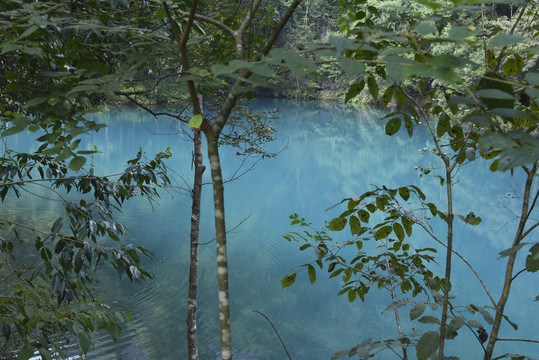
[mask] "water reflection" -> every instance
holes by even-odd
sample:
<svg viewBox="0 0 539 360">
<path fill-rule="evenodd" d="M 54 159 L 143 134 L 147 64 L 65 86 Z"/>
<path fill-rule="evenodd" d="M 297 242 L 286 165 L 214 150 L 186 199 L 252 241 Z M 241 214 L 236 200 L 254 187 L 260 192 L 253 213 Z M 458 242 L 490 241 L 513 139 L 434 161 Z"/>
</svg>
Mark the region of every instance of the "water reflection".
<svg viewBox="0 0 539 360">
<path fill-rule="evenodd" d="M 391 301 L 387 293 L 370 293 L 364 302 L 349 303 L 345 297 L 337 297 L 338 284 L 320 273 L 314 286 L 310 284 L 305 274 L 300 274 L 293 287 L 282 289 L 279 281 L 292 267 L 312 260 L 312 254 L 299 252 L 298 246 L 283 239 L 282 235 L 292 230 L 287 216 L 297 212 L 317 225 L 338 214 L 338 209 L 326 214 L 324 210 L 343 198 L 364 193 L 374 184 L 392 187 L 414 184 L 424 189 L 429 201 L 443 204 L 445 193 L 436 178 L 418 176 L 413 166 L 436 164 L 436 159 L 419 151 L 434 145 L 420 128 L 411 140 L 404 132 L 388 138 L 377 111 L 358 111 L 330 104 L 280 102 L 267 100 L 255 103 L 262 110 L 278 107 L 280 119 L 276 123 L 278 140 L 270 145 L 270 152 L 286 148 L 277 158 L 261 161 L 254 170 L 237 181 L 227 184 L 225 196 L 228 228 L 233 227 L 250 216 L 229 238 L 231 308 L 235 359 L 284 359 L 285 354 L 270 326 L 255 310 L 265 313 L 278 329 L 294 359 L 328 359 L 337 351 L 361 342 L 368 338 L 385 339 L 397 336 L 392 313 L 383 311 Z M 126 327 L 122 340 L 116 345 L 104 338 L 87 359 L 186 359 L 185 323 L 186 311 L 190 199 L 172 190 L 164 193 L 153 211 L 144 200 L 127 205 L 120 217 L 129 228 L 132 242 L 142 244 L 154 252 L 157 260 L 146 264 L 156 275 L 156 281 L 138 288 L 105 273 L 100 283 L 103 299 L 133 314 L 134 321 Z M 465 214 L 472 210 L 484 219 L 481 225 L 473 228 L 463 223 L 457 223 L 455 247 L 474 264 L 494 293 L 500 290 L 504 262 L 485 262 L 484 258 L 495 259 L 498 252 L 509 246 L 516 224 L 511 213 L 505 209 L 518 207 L 518 200 L 506 196 L 519 183 L 507 174 L 490 174 L 486 165 L 477 162 L 461 169 L 455 189 L 456 211 Z M 178 127 L 172 120 L 154 119 L 139 111 L 122 109 L 94 115 L 110 126 L 95 136 L 85 138 L 87 148 L 97 146 L 104 154 L 95 155 L 93 160 L 101 173 L 115 173 L 141 147 L 149 156 L 170 146 L 175 154 L 168 166 L 191 181 L 191 143 L 177 133 Z M 218 316 L 216 289 L 215 252 L 210 187 L 204 187 L 201 242 L 210 242 L 201 249 L 200 258 L 199 343 L 201 359 L 215 359 L 219 357 Z M 523 274 L 518 280 L 510 300 L 508 316 L 520 326 L 517 334 L 504 324 L 505 337 L 524 337 L 539 333 L 539 324 L 529 320 L 537 290 L 528 274 Z M 461 262 L 455 260 L 454 292 L 463 304 L 488 305 L 488 300 L 477 282 Z M 468 358 L 479 358 L 483 352 L 474 337 L 463 328 L 461 335 L 448 344 L 452 354 Z M 233 149 L 223 149 L 223 176 L 230 177 L 240 162 Z M 525 347 L 521 344 L 500 344 L 499 352 L 522 352 Z M 423 235 L 412 238 L 420 246 L 435 246 Z M 441 229 L 441 224 L 434 222 L 434 229 Z M 208 170 L 204 180 L 210 182 Z M 401 315 L 407 319 L 407 308 Z"/>
</svg>

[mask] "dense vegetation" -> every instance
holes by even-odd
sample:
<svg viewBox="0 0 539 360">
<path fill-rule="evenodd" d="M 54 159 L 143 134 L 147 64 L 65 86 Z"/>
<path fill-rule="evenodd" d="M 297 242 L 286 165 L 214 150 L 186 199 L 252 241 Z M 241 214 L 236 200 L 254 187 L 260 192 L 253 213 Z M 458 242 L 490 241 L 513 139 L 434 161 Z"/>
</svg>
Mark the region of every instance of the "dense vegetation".
<svg viewBox="0 0 539 360">
<path fill-rule="evenodd" d="M 431 204 L 421 189 L 407 185 L 391 190 L 382 185 L 362 195 L 342 200 L 349 208 L 326 225 L 326 229 L 286 235 L 287 240 L 305 241 L 301 249 L 316 247 L 319 257 L 303 266 L 314 283 L 317 266 L 343 282 L 342 292 L 351 301 L 363 300 L 373 284 L 390 290 L 399 338 L 356 345 L 334 356 L 372 357 L 381 349 L 392 349 L 397 357 L 408 359 L 412 347 L 418 359 L 445 358 L 451 352 L 446 345 L 464 325 L 475 329 L 486 358 L 525 358 L 527 354 L 494 354 L 502 321 L 511 321 L 503 311 L 514 281 L 521 272 L 539 271 L 539 245 L 530 238 L 539 223 L 531 216 L 539 194 L 536 183 L 539 164 L 538 113 L 539 99 L 537 2 L 529 1 L 417 1 L 413 2 L 352 0 L 329 4 L 321 0 L 213 2 L 206 1 L 144 2 L 122 0 L 48 1 L 2 0 L 0 19 L 0 113 L 4 143 L 0 174 L 0 197 L 5 208 L 17 204 L 42 190 L 61 204 L 55 217 L 34 222 L 2 214 L 0 280 L 1 357 L 29 359 L 37 350 L 44 359 L 62 352 L 68 340 L 76 337 L 81 355 L 90 350 L 92 332 L 102 328 L 117 337 L 125 316 L 94 299 L 91 288 L 99 264 L 106 263 L 136 282 L 153 276 L 140 266 L 140 255 L 152 255 L 145 248 L 125 243 L 125 230 L 112 216 L 133 196 L 158 197 L 158 188 L 170 184 L 164 161 L 170 154 L 167 149 L 148 160 L 139 151 L 120 173 L 103 176 L 86 158 L 99 150 L 79 150 L 80 135 L 102 128 L 85 115 L 102 106 L 120 101 L 132 103 L 155 116 L 168 115 L 192 127 L 196 158 L 193 194 L 192 261 L 197 262 L 197 184 L 204 169 L 201 142 L 204 133 L 213 186 L 222 359 L 232 358 L 228 279 L 223 181 L 219 153 L 221 145 L 239 146 L 243 155 L 267 156 L 257 145 L 272 138 L 260 116 L 249 111 L 244 101 L 258 94 L 293 97 L 342 99 L 347 102 L 374 103 L 392 110 L 386 118 L 386 135 L 406 131 L 411 137 L 416 127 L 425 126 L 434 143 L 433 151 L 444 170 L 436 174 L 448 197 L 445 204 Z M 472 212 L 464 216 L 453 212 L 454 173 L 470 161 L 489 161 L 492 172 L 521 170 L 523 194 L 518 228 L 502 254 L 506 275 L 501 293 L 493 295 L 485 288 L 492 303 L 468 306 L 467 312 L 483 314 L 485 323 L 467 319 L 452 299 L 451 286 L 453 247 L 453 224 L 456 219 L 475 226 L 482 220 Z M 418 227 L 446 248 L 444 274 L 435 274 L 429 269 L 430 249 L 412 249 L 405 239 L 414 235 Z M 357 238 L 339 247 L 361 246 L 366 241 L 377 241 L 379 251 L 347 259 L 332 251 L 330 232 L 347 229 Z M 413 303 L 409 318 L 433 325 L 412 340 L 400 326 L 399 308 Z M 9 137 L 23 131 L 33 132 L 40 147 L 30 154 L 10 148 Z M 197 359 L 196 316 L 190 324 L 188 338 L 190 359 Z M 441 218 L 446 223 L 446 234 L 433 234 L 428 225 L 431 216 Z M 190 312 L 196 315 L 196 265 L 191 274 Z M 516 257 L 526 257 L 526 269 L 515 269 Z M 293 225 L 310 226 L 301 216 L 292 215 Z M 283 287 L 291 286 L 296 277 L 296 271 L 283 279 Z M 421 203 L 421 213 L 410 210 L 409 201 Z M 422 316 L 428 306 L 434 314 Z M 229 132 L 231 125 L 243 133 Z M 419 169 L 427 175 L 433 169 Z"/>
</svg>

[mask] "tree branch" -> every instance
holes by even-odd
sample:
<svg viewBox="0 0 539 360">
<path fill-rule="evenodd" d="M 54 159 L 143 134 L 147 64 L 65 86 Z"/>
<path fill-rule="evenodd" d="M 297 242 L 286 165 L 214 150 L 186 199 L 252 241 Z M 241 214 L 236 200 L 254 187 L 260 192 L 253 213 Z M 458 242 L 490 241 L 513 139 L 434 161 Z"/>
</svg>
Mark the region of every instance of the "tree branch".
<svg viewBox="0 0 539 360">
<path fill-rule="evenodd" d="M 211 24 L 227 32 L 233 37 L 235 36 L 235 31 L 223 23 L 217 20 L 210 17 L 204 16 L 205 15 L 194 14 L 194 18 L 201 21 Z M 174 11 L 183 17 L 188 17 L 190 16 L 190 12 L 186 12 L 178 9 Z"/>
</svg>

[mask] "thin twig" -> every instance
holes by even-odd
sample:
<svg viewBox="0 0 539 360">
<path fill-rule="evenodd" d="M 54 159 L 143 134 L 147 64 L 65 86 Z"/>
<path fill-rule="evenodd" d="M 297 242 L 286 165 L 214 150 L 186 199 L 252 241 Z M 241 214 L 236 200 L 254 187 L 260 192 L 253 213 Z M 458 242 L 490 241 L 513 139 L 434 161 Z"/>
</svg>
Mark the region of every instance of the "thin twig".
<svg viewBox="0 0 539 360">
<path fill-rule="evenodd" d="M 539 340 L 532 339 L 528 339 L 512 338 L 497 338 L 498 341 L 513 341 L 526 342 L 539 343 Z"/>
<path fill-rule="evenodd" d="M 254 213 L 252 213 L 250 214 L 242 220 L 235 226 L 232 229 L 228 230 L 227 229 L 227 234 L 232 232 L 239 227 L 246 221 L 250 218 L 249 217 Z M 209 241 L 204 243 L 200 243 L 201 246 L 209 244 L 216 240 L 216 238 L 213 238 L 213 239 Z"/>
<path fill-rule="evenodd" d="M 263 316 L 269 323 L 275 332 L 279 339 L 282 345 L 282 346 L 286 353 L 289 360 L 293 360 L 292 359 L 281 337 L 279 333 L 271 321 L 266 315 L 259 311 L 255 310 L 252 310 L 255 312 Z"/>
</svg>

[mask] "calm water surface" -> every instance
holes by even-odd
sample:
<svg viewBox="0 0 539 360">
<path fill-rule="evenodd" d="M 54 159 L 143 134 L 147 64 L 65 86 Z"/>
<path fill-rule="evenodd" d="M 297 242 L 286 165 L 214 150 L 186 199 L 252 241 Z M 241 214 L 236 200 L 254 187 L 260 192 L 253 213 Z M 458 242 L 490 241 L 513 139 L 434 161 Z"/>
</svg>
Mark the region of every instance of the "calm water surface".
<svg viewBox="0 0 539 360">
<path fill-rule="evenodd" d="M 281 235 L 294 230 L 287 216 L 296 212 L 317 226 L 339 214 L 339 208 L 326 212 L 327 208 L 345 197 L 362 194 L 375 184 L 390 187 L 414 184 L 424 188 L 428 201 L 443 204 L 445 199 L 444 190 L 435 177 L 420 177 L 414 166 L 419 165 L 441 167 L 437 159 L 419 150 L 433 147 L 425 132 L 419 129 L 411 140 L 404 132 L 393 137 L 385 136 L 380 114 L 375 111 L 357 111 L 329 104 L 260 100 L 252 106 L 264 110 L 279 108 L 279 119 L 274 122 L 278 139 L 268 146 L 273 152 L 285 148 L 277 158 L 264 160 L 239 180 L 227 184 L 225 188 L 227 226 L 231 228 L 244 221 L 229 237 L 231 311 L 235 359 L 285 359 L 286 355 L 270 326 L 255 310 L 267 315 L 279 331 L 293 359 L 329 359 L 336 352 L 371 338 L 379 340 L 397 337 L 392 311 L 382 312 L 391 302 L 389 293 L 372 291 L 364 302 L 349 303 L 346 296 L 336 296 L 340 283 L 319 272 L 315 285 L 309 282 L 306 273 L 299 273 L 295 285 L 281 289 L 280 280 L 296 266 L 312 261 L 313 253 L 298 251 L 298 244 L 286 242 Z M 100 287 L 103 300 L 133 314 L 134 321 L 126 326 L 120 343 L 112 343 L 104 335 L 87 359 L 186 359 L 186 326 L 189 238 L 190 198 L 172 189 L 164 193 L 153 211 L 146 201 L 136 201 L 126 206 L 121 217 L 130 230 L 130 242 L 144 245 L 155 253 L 156 260 L 146 265 L 156 276 L 155 282 L 140 287 L 114 277 L 103 276 Z M 472 261 L 497 299 L 502 284 L 504 260 L 496 260 L 498 252 L 510 246 L 517 223 L 509 209 L 516 210 L 523 185 L 522 174 L 492 174 L 479 161 L 460 169 L 455 190 L 456 212 L 465 214 L 472 210 L 484 220 L 480 226 L 472 227 L 460 222 L 456 224 L 455 248 Z M 177 134 L 177 124 L 165 119 L 155 119 L 137 110 L 114 110 L 94 115 L 110 126 L 88 140 L 88 146 L 95 145 L 107 155 L 96 155 L 93 160 L 101 173 L 117 172 L 141 147 L 148 157 L 171 146 L 174 154 L 168 165 L 178 174 L 176 186 L 185 186 L 180 175 L 192 182 L 191 161 L 192 145 L 184 135 Z M 199 346 L 201 359 L 219 359 L 219 333 L 212 203 L 210 185 L 204 188 L 201 233 L 202 248 L 200 253 Z M 538 303 L 533 301 L 539 293 L 539 285 L 530 275 L 522 274 L 515 283 L 507 314 L 519 327 L 518 331 L 504 325 L 502 337 L 529 337 L 539 334 L 537 318 Z M 476 279 L 471 277 L 462 262 L 455 260 L 453 282 L 456 305 L 486 305 L 488 300 Z M 462 327 L 456 340 L 448 341 L 449 353 L 465 359 L 481 359 L 482 349 L 470 330 Z M 512 352 L 539 355 L 539 346 L 505 343 L 498 346 L 498 354 Z M 232 176 L 240 161 L 235 155 L 236 149 L 223 149 L 223 170 L 225 178 Z M 413 239 L 414 245 L 438 247 L 416 229 Z M 376 358 L 392 360 L 396 356 L 386 350 Z M 409 307 L 401 308 L 402 320 L 408 320 Z M 432 268 L 442 275 L 443 259 Z M 422 324 L 415 322 L 404 326 L 408 332 Z M 442 230 L 441 224 L 433 223 L 435 229 Z M 204 181 L 210 182 L 208 170 Z M 337 234 L 346 239 L 349 233 Z M 524 267 L 522 259 L 516 269 Z M 470 316 L 484 323 L 483 318 Z"/>
</svg>

